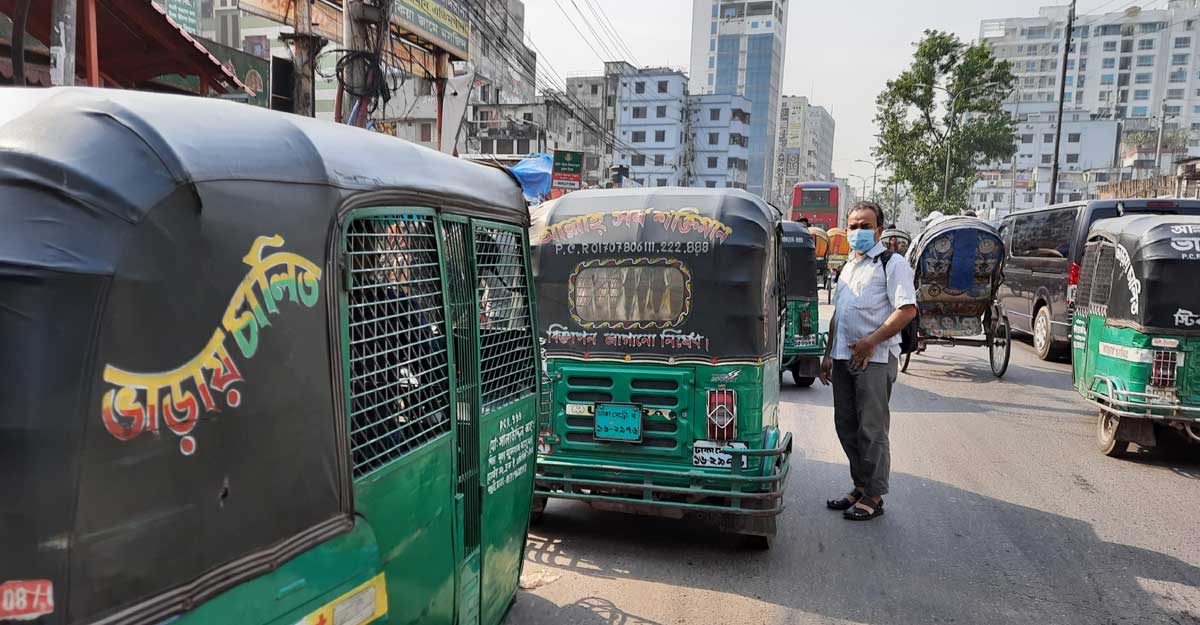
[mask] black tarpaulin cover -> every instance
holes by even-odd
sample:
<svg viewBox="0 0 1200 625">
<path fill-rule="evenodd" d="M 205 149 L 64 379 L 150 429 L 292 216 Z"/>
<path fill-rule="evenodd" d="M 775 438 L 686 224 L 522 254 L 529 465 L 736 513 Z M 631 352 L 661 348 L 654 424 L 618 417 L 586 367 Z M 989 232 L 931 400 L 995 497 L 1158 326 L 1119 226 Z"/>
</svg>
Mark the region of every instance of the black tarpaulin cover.
<svg viewBox="0 0 1200 625">
<path fill-rule="evenodd" d="M 817 293 L 815 246 L 813 238 L 806 227 L 799 222 L 783 221 L 781 225 L 781 240 L 783 253 L 785 257 L 786 295 L 787 299 L 803 299 L 816 301 Z"/>
<path fill-rule="evenodd" d="M 1092 226 L 1089 241 L 1103 239 L 1115 245 L 1115 258 L 1107 307 L 1107 317 L 1110 321 L 1125 322 L 1136 327 L 1186 333 L 1200 333 L 1200 295 L 1195 286 L 1195 274 L 1200 265 L 1200 216 L 1164 215 L 1129 215 L 1121 217 L 1099 220 Z M 1107 276 L 1096 275 L 1095 281 L 1107 280 Z"/>
<path fill-rule="evenodd" d="M 758 197 L 736 189 L 651 188 L 580 191 L 563 196 L 548 208 L 536 211 L 532 251 L 537 288 L 540 331 L 550 356 L 623 359 L 627 355 L 645 360 L 683 362 L 757 362 L 776 353 L 775 318 L 777 314 L 775 240 L 780 215 Z"/>
<path fill-rule="evenodd" d="M 68 89 L 5 89 L 0 96 L 0 493 L 0 581 L 41 580 L 53 585 L 53 611 L 38 622 L 155 622 L 238 581 L 266 571 L 351 524 L 342 412 L 331 351 L 339 341 L 331 326 L 338 274 L 331 250 L 340 209 L 356 196 L 387 190 L 397 197 L 526 226 L 528 219 L 518 187 L 506 174 L 365 131 L 216 100 L 112 90 Z"/>
</svg>

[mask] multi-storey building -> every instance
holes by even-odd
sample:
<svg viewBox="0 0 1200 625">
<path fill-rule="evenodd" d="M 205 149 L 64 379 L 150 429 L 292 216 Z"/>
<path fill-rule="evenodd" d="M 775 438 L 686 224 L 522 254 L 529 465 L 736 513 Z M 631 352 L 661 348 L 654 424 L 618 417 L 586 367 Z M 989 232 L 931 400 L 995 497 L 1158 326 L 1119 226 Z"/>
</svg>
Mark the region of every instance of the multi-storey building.
<svg viewBox="0 0 1200 625">
<path fill-rule="evenodd" d="M 693 0 L 690 73 L 692 78 L 692 92 L 696 94 L 733 94 L 745 96 L 751 102 L 748 190 L 768 198 L 773 197 L 771 172 L 779 111 L 780 89 L 787 30 L 788 3 L 784 0 L 735 1 L 727 0 Z"/>
<path fill-rule="evenodd" d="M 681 71 L 668 68 L 643 68 L 632 74 L 620 74 L 615 92 L 616 119 L 615 130 L 616 139 L 615 164 L 629 166 L 629 177 L 643 186 L 686 186 L 687 180 L 684 159 L 687 143 L 687 122 L 686 117 L 688 76 Z"/>
<path fill-rule="evenodd" d="M 716 188 L 732 187 L 746 189 L 749 163 L 748 137 L 750 129 L 750 102 L 742 96 L 712 94 L 688 96 L 688 113 L 687 134 L 690 142 L 685 151 L 684 161 L 686 173 L 685 185 L 690 186 Z"/>
<path fill-rule="evenodd" d="M 584 184 L 601 184 L 609 178 L 609 168 L 613 163 L 615 143 L 612 139 L 616 128 L 617 109 L 616 105 L 617 93 L 621 77 L 635 75 L 638 69 L 628 63 L 617 60 L 604 63 L 604 73 L 599 75 L 568 76 L 565 80 L 566 92 L 564 96 L 565 100 L 578 106 L 577 114 L 584 126 L 583 148 L 585 152 L 582 176 Z"/>
<path fill-rule="evenodd" d="M 1118 12 L 1081 16 L 1074 29 L 1072 50 L 1067 59 L 1064 104 L 1086 113 L 1117 120 L 1163 119 L 1166 128 L 1190 130 L 1189 151 L 1200 154 L 1200 0 L 1168 0 L 1164 9 L 1144 10 L 1134 7 Z M 1044 6 L 1037 17 L 983 20 L 980 31 L 980 40 L 989 43 L 996 57 L 1011 61 L 1018 82 L 1009 102 L 1026 104 L 1058 101 L 1061 53 L 1068 10 L 1066 6 Z"/>
<path fill-rule="evenodd" d="M 790 201 L 791 190 L 795 184 L 804 181 L 832 181 L 833 146 L 835 127 L 834 119 L 824 107 L 811 104 L 806 96 L 783 96 L 781 103 L 773 163 L 773 177 L 774 201 L 780 206 L 787 206 Z"/>
</svg>

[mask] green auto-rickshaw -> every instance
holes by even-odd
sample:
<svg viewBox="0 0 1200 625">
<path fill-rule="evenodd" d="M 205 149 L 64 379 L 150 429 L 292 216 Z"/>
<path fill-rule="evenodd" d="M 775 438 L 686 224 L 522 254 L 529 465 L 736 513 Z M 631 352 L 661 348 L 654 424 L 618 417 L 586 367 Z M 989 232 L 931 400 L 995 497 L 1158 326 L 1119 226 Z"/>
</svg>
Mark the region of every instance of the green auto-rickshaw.
<svg viewBox="0 0 1200 625">
<path fill-rule="evenodd" d="M 792 440 L 778 428 L 779 357 L 778 343 L 783 304 L 779 276 L 780 214 L 756 196 L 734 189 L 657 188 L 579 191 L 565 196 L 535 219 L 533 253 L 540 327 L 550 385 L 550 408 L 540 427 L 535 509 L 548 497 L 582 500 L 597 508 L 676 517 L 695 515 L 716 520 L 723 530 L 755 537 L 752 542 L 764 547 L 775 533 Z"/>
<path fill-rule="evenodd" d="M 820 332 L 817 290 L 817 280 L 814 239 L 804 225 L 797 222 L 785 221 L 781 223 L 781 233 L 783 277 L 786 309 L 782 338 L 782 358 L 781 371 L 790 371 L 794 383 L 801 387 L 811 386 L 819 374 L 820 362 L 825 346 L 825 335 Z"/>
<path fill-rule="evenodd" d="M 1128 215 L 1095 222 L 1090 231 L 1082 259 L 1074 309 L 1072 332 L 1074 384 L 1082 396 L 1098 407 L 1097 440 L 1102 453 L 1116 458 L 1125 454 L 1131 442 L 1147 448 L 1163 442 L 1165 436 L 1183 436 L 1200 443 L 1200 297 L 1194 283 L 1200 272 L 1200 217 L 1173 215 Z"/>
<path fill-rule="evenodd" d="M 515 597 L 529 518 L 534 462 L 538 362 L 527 249 L 528 213 L 517 184 L 503 171 L 463 161 L 384 135 L 226 101 L 112 89 L 8 89 L 0 107 L 0 469 L 0 618 L 40 623 L 304 625 L 423 624 L 498 625 Z"/>
</svg>

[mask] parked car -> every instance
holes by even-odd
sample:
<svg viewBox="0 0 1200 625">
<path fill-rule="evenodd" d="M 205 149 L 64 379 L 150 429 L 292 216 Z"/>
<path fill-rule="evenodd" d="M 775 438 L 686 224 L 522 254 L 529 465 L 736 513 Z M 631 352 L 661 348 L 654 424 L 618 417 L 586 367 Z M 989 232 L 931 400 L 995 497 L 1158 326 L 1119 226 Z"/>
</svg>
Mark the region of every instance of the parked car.
<svg viewBox="0 0 1200 625">
<path fill-rule="evenodd" d="M 1097 220 L 1131 214 L 1200 214 L 1200 200 L 1170 199 L 1108 199 L 1067 203 L 1011 213 L 1002 220 L 1000 231 L 1009 253 L 1004 281 L 996 296 L 1007 313 L 1013 330 L 1031 334 L 1035 350 L 1041 359 L 1048 360 L 1065 352 L 1069 341 L 1073 295 L 1079 280 L 1081 259 L 1090 228 Z"/>
</svg>

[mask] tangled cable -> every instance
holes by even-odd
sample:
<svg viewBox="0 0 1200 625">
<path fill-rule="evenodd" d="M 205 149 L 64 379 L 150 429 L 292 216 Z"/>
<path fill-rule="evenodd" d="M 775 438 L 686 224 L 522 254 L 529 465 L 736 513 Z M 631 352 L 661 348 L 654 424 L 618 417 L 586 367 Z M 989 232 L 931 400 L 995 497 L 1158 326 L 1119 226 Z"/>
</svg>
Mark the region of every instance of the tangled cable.
<svg viewBox="0 0 1200 625">
<path fill-rule="evenodd" d="M 335 75 L 339 84 L 348 94 L 366 102 L 368 112 L 373 113 L 377 110 L 381 101 L 385 106 L 391 97 L 391 90 L 387 82 L 386 74 L 379 55 L 370 51 L 362 51 L 340 50 L 341 55 L 335 66 Z M 347 72 L 357 69 L 356 63 L 361 64 L 365 67 L 363 87 L 358 87 L 347 77 Z"/>
</svg>

